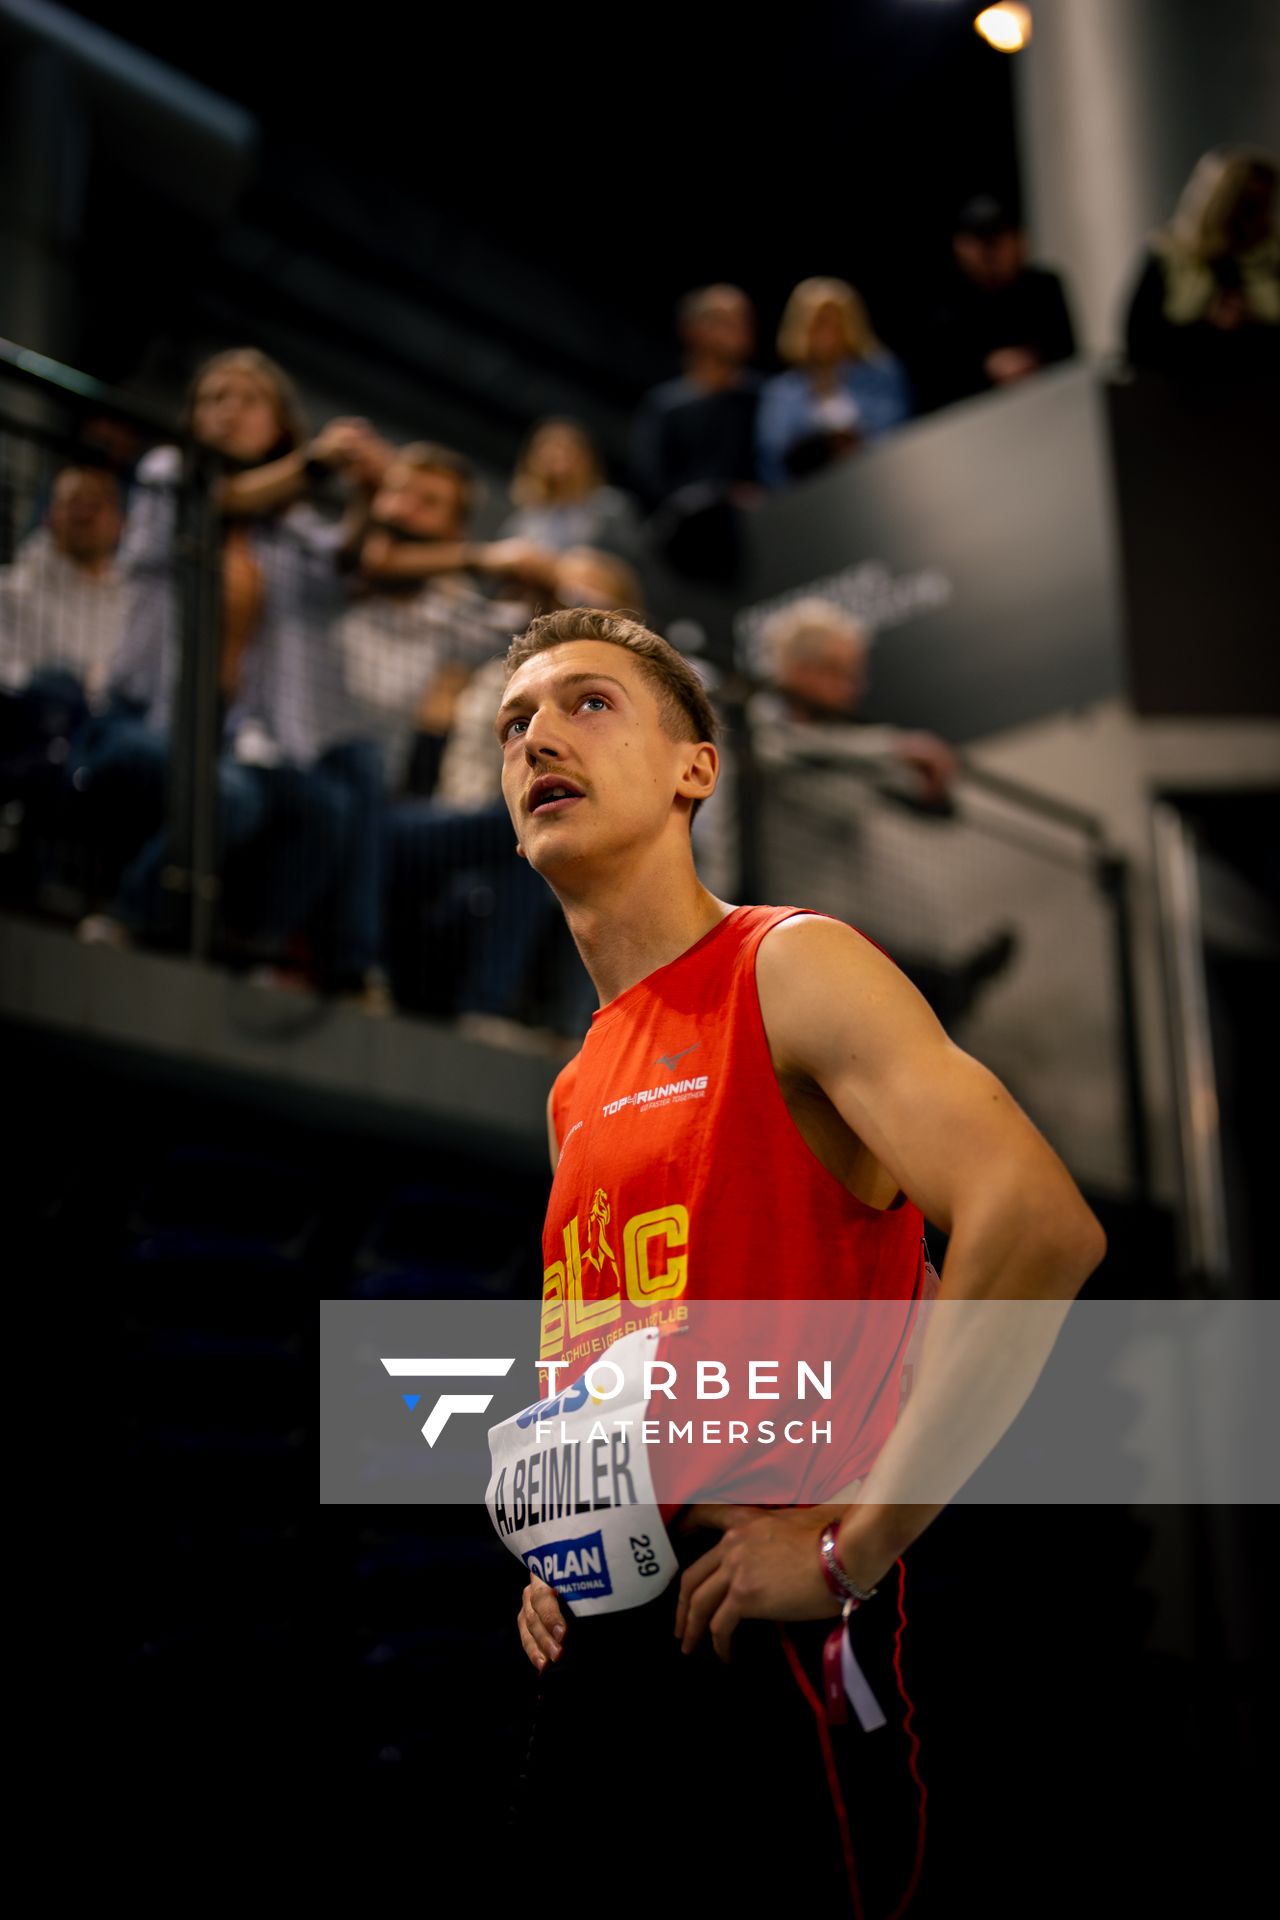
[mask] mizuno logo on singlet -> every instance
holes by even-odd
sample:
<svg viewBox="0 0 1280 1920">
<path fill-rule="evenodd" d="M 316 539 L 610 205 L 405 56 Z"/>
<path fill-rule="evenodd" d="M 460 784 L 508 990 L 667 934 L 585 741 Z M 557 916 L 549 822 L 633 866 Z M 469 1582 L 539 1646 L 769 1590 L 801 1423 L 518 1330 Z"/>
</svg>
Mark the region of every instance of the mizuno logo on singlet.
<svg viewBox="0 0 1280 1920">
<path fill-rule="evenodd" d="M 700 1043 L 694 1042 L 689 1046 L 675 1053 L 660 1055 L 654 1063 L 664 1065 L 669 1071 L 674 1073 L 679 1062 L 687 1053 L 697 1049 Z"/>
</svg>

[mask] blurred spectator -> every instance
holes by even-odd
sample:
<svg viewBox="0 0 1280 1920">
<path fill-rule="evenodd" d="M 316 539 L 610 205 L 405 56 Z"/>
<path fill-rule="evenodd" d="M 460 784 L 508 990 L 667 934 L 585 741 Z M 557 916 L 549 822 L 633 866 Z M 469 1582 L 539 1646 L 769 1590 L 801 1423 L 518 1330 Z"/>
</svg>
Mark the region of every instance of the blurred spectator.
<svg viewBox="0 0 1280 1920">
<path fill-rule="evenodd" d="M 339 636 L 345 685 L 356 730 L 381 744 L 388 791 L 430 791 L 453 717 L 453 704 L 473 669 L 528 620 L 529 589 L 520 597 L 490 598 L 479 590 L 474 573 L 484 570 L 508 578 L 516 571 L 509 549 L 523 543 L 473 544 L 467 535 L 475 484 L 470 462 L 462 455 L 429 443 L 414 443 L 395 452 L 370 506 L 369 528 L 359 548 L 363 593 L 341 617 Z M 531 554 L 519 556 L 526 571 L 532 564 Z M 554 558 L 535 550 L 543 566 Z"/>
<path fill-rule="evenodd" d="M 234 353 L 207 370 L 195 407 L 195 434 L 243 468 L 223 482 L 223 514 L 241 521 L 247 552 L 262 574 L 260 619 L 234 680 L 223 679 L 232 703 L 227 723 L 237 763 L 277 771 L 272 794 L 295 796 L 311 817 L 310 825 L 274 834 L 274 854 L 261 879 L 260 894 L 279 920 L 275 896 L 308 902 L 307 912 L 291 922 L 308 928 L 314 972 L 321 987 L 380 1012 L 388 1005 L 380 974 L 384 775 L 380 745 L 362 729 L 344 685 L 338 625 L 350 595 L 350 571 L 391 449 L 362 419 L 335 419 L 313 439 L 267 449 L 262 382 L 252 399 L 253 359 Z M 247 405 L 255 408 L 251 447 L 238 421 Z M 325 493 L 337 488 L 341 518 L 325 510 Z"/>
<path fill-rule="evenodd" d="M 320 472 L 350 457 L 342 434 L 361 431 L 363 423 L 337 422 L 312 443 L 295 388 L 282 369 L 254 349 L 237 349 L 214 356 L 194 376 L 181 422 L 182 430 L 219 457 L 218 501 L 224 517 L 224 623 L 221 680 L 225 695 L 234 694 L 252 615 L 261 612 L 262 548 L 282 533 L 277 523 L 308 487 L 308 468 Z M 153 729 L 168 728 L 180 665 L 177 575 L 174 557 L 182 457 L 178 445 L 155 447 L 139 463 L 120 555 L 121 569 L 130 585 L 125 638 L 112 674 L 112 690 L 119 700 L 145 712 Z"/>
<path fill-rule="evenodd" d="M 732 579 L 738 555 L 737 508 L 758 498 L 756 479 L 756 421 L 762 378 L 747 364 L 755 346 L 755 312 L 745 292 L 731 285 L 712 285 L 687 294 L 678 306 L 678 322 L 684 350 L 684 375 L 652 390 L 641 403 L 632 427 L 631 470 L 637 493 L 653 515 L 646 531 L 655 551 L 678 570 L 697 577 Z"/>
<path fill-rule="evenodd" d="M 511 488 L 515 510 L 502 525 L 501 534 L 556 551 L 590 545 L 633 558 L 638 547 L 638 521 L 628 495 L 606 484 L 601 459 L 587 431 L 576 421 L 552 417 L 535 426 L 517 462 Z"/>
<path fill-rule="evenodd" d="M 993 197 L 984 195 L 969 201 L 957 217 L 952 240 L 953 270 L 950 288 L 928 323 L 914 364 L 922 406 L 938 407 L 1027 378 L 1047 366 L 1071 358 L 1076 350 L 1073 326 L 1063 284 L 1054 271 L 1027 263 L 1027 237 L 1012 214 Z"/>
<path fill-rule="evenodd" d="M 784 608 L 767 623 L 762 636 L 768 682 L 749 695 L 741 716 L 764 810 L 762 840 L 768 847 L 771 873 L 789 870 L 804 873 L 807 901 L 885 940 L 867 906 L 861 863 L 872 857 L 865 841 L 879 803 L 843 777 L 841 769 L 864 769 L 883 792 L 946 818 L 959 764 L 951 748 L 936 735 L 857 720 L 868 679 L 868 639 L 862 625 L 835 603 L 813 597 Z M 893 957 L 946 1022 L 960 1017 L 983 985 L 1010 963 L 1017 941 L 1012 929 L 1001 928 L 959 961 L 909 949 L 900 937 L 887 938 Z M 723 743 L 720 780 L 693 825 L 695 857 L 705 884 L 726 898 L 739 890 L 739 841 L 741 733 L 728 728 Z"/>
<path fill-rule="evenodd" d="M 843 280 L 813 277 L 800 283 L 790 296 L 778 331 L 778 353 L 792 369 L 767 381 L 762 391 L 757 428 L 759 471 L 764 484 L 774 488 L 833 463 L 911 417 L 911 392 L 902 363 L 878 342 L 859 294 Z"/>
<path fill-rule="evenodd" d="M 265 950 L 284 954 L 290 934 L 310 923 L 320 976 L 334 990 L 362 991 L 376 955 L 381 776 L 376 748 L 347 750 L 345 714 L 334 709 L 338 677 L 325 671 L 342 584 L 338 563 L 353 539 L 353 516 L 337 528 L 301 497 L 329 472 L 344 475 L 359 519 L 386 451 L 364 422 L 339 420 L 311 441 L 292 382 L 274 362 L 251 348 L 219 353 L 197 372 L 182 424 L 195 441 L 221 458 L 217 494 L 224 521 L 220 672 L 223 750 L 218 763 L 218 824 L 224 858 L 266 841 L 271 852 L 254 894 L 254 933 Z M 127 866 L 109 912 L 82 922 L 81 937 L 120 944 L 134 934 L 154 934 L 165 922 L 164 872 L 171 858 L 161 812 L 180 659 L 175 540 L 182 459 L 178 446 L 153 449 L 141 462 L 121 549 L 121 567 L 130 586 L 125 635 L 111 676 L 109 713 L 91 732 L 80 777 L 99 804 L 150 808 L 155 828 Z"/>
<path fill-rule="evenodd" d="M 798 601 L 773 617 L 763 633 L 772 685 L 754 696 L 748 709 L 756 758 L 761 762 L 790 759 L 807 751 L 860 763 L 897 763 L 910 770 L 909 784 L 926 804 L 945 800 L 958 768 L 953 751 L 937 735 L 859 721 L 856 714 L 867 689 L 869 644 L 864 627 L 836 604 L 814 597 Z"/>
<path fill-rule="evenodd" d="M 78 443 L 95 465 L 102 466 L 114 473 L 127 490 L 144 445 L 140 430 L 130 422 L 110 414 L 96 414 L 87 417 L 81 422 L 78 433 Z"/>
<path fill-rule="evenodd" d="M 1133 367 L 1187 378 L 1253 380 L 1280 376 L 1280 243 L 1276 229 L 1277 166 L 1268 156 L 1244 148 L 1222 147 L 1204 154 L 1193 170 L 1169 225 L 1153 235 L 1130 304 L 1127 322 L 1127 354 Z"/>
<path fill-rule="evenodd" d="M 458 701 L 435 795 L 430 801 L 410 801 L 392 809 L 389 820 L 389 916 L 392 984 L 398 1002 L 430 1012 L 459 1014 L 473 1032 L 499 1039 L 510 1036 L 503 1023 L 527 1010 L 539 956 L 554 945 L 557 975 L 549 994 L 549 1024 L 559 1033 L 582 1031 L 594 1005 L 589 981 L 571 944 L 558 935 L 564 924 L 551 891 L 516 854 L 511 822 L 501 791 L 502 758 L 493 731 L 505 681 L 504 655 L 491 658 L 472 678 Z M 558 557 L 553 584 L 534 612 L 558 605 L 620 607 L 642 612 L 639 579 L 618 556 L 592 549 L 573 549 Z"/>
<path fill-rule="evenodd" d="M 683 375 L 653 389 L 643 398 L 634 421 L 631 454 L 632 478 L 644 505 L 656 508 L 681 489 L 699 483 L 744 487 L 752 495 L 756 476 L 755 425 L 761 378 L 748 364 L 756 344 L 755 310 L 745 292 L 731 285 L 712 285 L 687 294 L 678 305 L 678 323 L 684 351 Z"/>
<path fill-rule="evenodd" d="M 738 510 L 756 500 L 756 420 L 763 377 L 746 365 L 756 345 L 756 312 L 740 286 L 703 286 L 678 302 L 677 319 L 685 353 L 685 372 L 645 396 L 631 425 L 631 479 L 652 516 L 646 530 L 651 549 L 678 572 L 699 580 L 733 583 L 742 553 Z"/>
<path fill-rule="evenodd" d="M 54 476 L 44 523 L 24 540 L 12 564 L 0 570 L 0 845 L 6 857 L 6 884 L 20 900 L 39 899 L 45 880 L 59 880 L 64 849 L 77 839 L 78 798 L 73 783 L 76 750 L 104 691 L 109 664 L 119 643 L 124 606 L 123 588 L 115 558 L 122 522 L 117 476 L 99 467 L 76 463 L 64 467 Z"/>
<path fill-rule="evenodd" d="M 63 466 L 53 483 L 45 524 L 26 538 L 12 565 L 0 570 L 0 686 L 11 695 L 26 689 L 35 678 L 54 672 L 73 678 L 86 701 L 96 702 L 105 687 L 109 666 L 119 646 L 124 605 L 123 587 L 116 557 L 123 523 L 118 479 L 113 473 L 97 465 Z"/>
</svg>

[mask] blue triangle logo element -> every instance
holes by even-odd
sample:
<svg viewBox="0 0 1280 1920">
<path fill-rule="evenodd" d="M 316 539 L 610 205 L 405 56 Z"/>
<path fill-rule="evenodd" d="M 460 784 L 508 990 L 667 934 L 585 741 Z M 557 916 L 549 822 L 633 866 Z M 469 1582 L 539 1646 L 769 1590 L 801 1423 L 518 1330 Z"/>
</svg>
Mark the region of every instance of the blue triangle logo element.
<svg viewBox="0 0 1280 1920">
<path fill-rule="evenodd" d="M 416 1394 L 405 1393 L 401 1396 L 410 1411 L 413 1411 L 418 1403 L 420 1396 Z"/>
</svg>

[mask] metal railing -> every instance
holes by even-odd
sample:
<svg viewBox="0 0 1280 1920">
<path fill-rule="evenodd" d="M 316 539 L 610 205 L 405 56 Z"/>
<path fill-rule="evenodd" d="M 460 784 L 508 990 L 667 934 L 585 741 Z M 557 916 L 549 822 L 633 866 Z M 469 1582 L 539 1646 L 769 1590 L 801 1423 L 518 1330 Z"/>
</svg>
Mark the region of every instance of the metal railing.
<svg viewBox="0 0 1280 1920">
<path fill-rule="evenodd" d="M 404 678 L 405 662 L 440 666 L 434 628 L 404 627 L 405 600 L 349 599 L 334 544 L 320 520 L 261 539 L 255 550 L 272 616 L 271 648 L 251 641 L 237 692 L 226 696 L 220 602 L 225 537 L 211 460 L 122 396 L 38 357 L 0 346 L 0 373 L 38 402 L 38 417 L 0 417 L 0 533 L 11 556 L 36 532 L 58 463 L 81 455 L 86 420 L 105 415 L 128 425 L 139 443 L 177 447 L 165 482 L 168 518 L 149 576 L 150 602 L 130 601 L 131 641 L 161 592 L 176 666 L 170 707 L 150 744 L 150 834 L 164 837 L 153 880 L 161 938 L 201 960 L 257 954 L 254 913 L 272 923 L 273 937 L 323 939 L 321 908 L 341 917 L 357 894 L 374 917 L 396 1004 L 424 1013 L 501 1012 L 581 1032 L 593 1002 L 549 891 L 517 858 L 493 763 L 464 806 L 410 791 L 405 750 L 426 737 L 413 731 L 422 688 Z M 1094 815 L 961 758 L 960 778 L 946 807 L 921 808 L 879 768 L 823 752 L 821 729 L 794 763 L 759 766 L 748 706 L 759 685 L 739 675 L 722 692 L 730 723 L 724 790 L 714 801 L 737 852 L 709 881 L 729 899 L 792 901 L 838 914 L 877 939 L 918 983 L 956 1037 L 1000 1073 L 1080 1176 L 1142 1199 L 1149 1190 L 1149 1162 L 1138 1045 L 1127 863 Z M 500 651 L 502 636 L 481 602 L 466 603 L 476 624 L 458 651 L 481 707 L 490 696 L 475 663 Z M 108 783 L 75 786 L 84 737 L 60 739 L 74 829 L 93 837 L 95 801 Z M 156 503 L 146 464 L 130 485 L 125 542 Z M 275 727 L 266 753 L 245 746 L 266 717 Z M 80 913 L 102 905 L 81 865 Z M 156 792 L 156 741 L 164 764 L 163 796 Z M 346 834 L 343 874 L 332 850 Z M 708 847 L 705 818 L 694 845 Z"/>
<path fill-rule="evenodd" d="M 1220 1104 L 1211 1028 L 1196 840 L 1192 826 L 1175 806 L 1162 799 L 1151 810 L 1156 889 L 1170 1015 L 1169 1026 L 1183 1196 L 1183 1257 L 1186 1268 L 1212 1292 L 1227 1292 L 1233 1276 L 1228 1229 Z"/>
<path fill-rule="evenodd" d="M 13 404 L 0 403 L 0 649 L 7 660 L 8 722 L 32 735 L 22 752 L 44 759 L 35 781 L 16 774 L 3 798 L 10 903 L 122 927 L 126 935 L 204 960 L 227 959 L 350 993 L 386 977 L 399 1008 L 436 1015 L 494 1015 L 580 1033 L 591 1013 L 586 978 L 548 891 L 519 858 L 501 797 L 490 707 L 466 732 L 461 693 L 479 665 L 500 655 L 527 614 L 459 577 L 406 594 L 362 584 L 345 541 L 344 502 L 315 488 L 292 508 L 236 526 L 238 558 L 254 575 L 258 623 L 231 666 L 223 583 L 234 538 L 218 504 L 222 470 L 206 451 L 121 395 L 46 358 L 0 342 L 0 374 Z M 61 658 L 60 606 L 74 599 L 92 624 L 90 576 L 52 564 L 31 587 L 24 637 L 3 614 L 24 565 L 49 538 L 47 511 L 59 471 L 102 456 L 87 444 L 86 425 L 107 418 L 149 454 L 114 479 L 127 498 L 116 577 L 104 575 L 99 634 L 85 634 L 78 661 Z M 73 714 L 35 712 L 52 672 L 92 666 L 95 686 L 76 685 Z M 86 858 L 86 844 L 126 836 L 125 801 L 149 827 L 139 859 L 121 860 L 119 845 Z"/>
<path fill-rule="evenodd" d="M 176 630 L 164 637 L 175 653 L 170 709 L 157 724 L 155 749 L 137 782 L 150 784 L 149 802 L 137 811 L 166 836 L 157 882 L 156 936 L 203 959 L 211 953 L 218 886 L 218 851 L 211 765 L 217 738 L 210 697 L 216 698 L 219 567 L 213 467 L 206 454 L 154 410 L 83 373 L 7 341 L 0 341 L 0 375 L 6 386 L 0 417 L 0 623 L 11 737 L 30 726 L 26 752 L 65 772 L 64 808 L 53 808 L 65 833 L 61 844 L 50 844 L 40 806 L 29 808 L 22 792 L 5 793 L 7 852 L 21 839 L 46 876 L 24 903 L 69 912 L 91 909 L 114 862 L 75 858 L 100 838 L 88 771 L 109 713 L 136 704 L 115 698 L 112 682 L 135 610 L 113 558 L 99 571 L 60 560 L 47 529 L 59 475 L 69 470 L 99 474 L 115 495 L 122 525 L 149 493 L 155 505 L 163 493 L 172 522 L 171 574 Z M 136 461 L 160 441 L 174 447 L 175 473 L 159 487 L 135 473 Z M 44 717 L 35 709 L 53 677 L 72 698 L 68 712 Z M 67 646 L 71 624 L 80 628 L 73 646 Z"/>
<path fill-rule="evenodd" d="M 709 879 L 737 886 L 736 898 L 808 905 L 846 920 L 877 941 L 918 986 L 954 1038 L 1001 1076 L 1079 1176 L 1095 1188 L 1144 1201 L 1150 1197 L 1150 1155 L 1138 1027 L 1129 860 L 1111 843 L 1103 821 L 1086 810 L 988 769 L 963 752 L 945 800 L 926 804 L 917 778 L 883 757 L 858 759 L 856 722 L 788 729 L 782 752 L 750 717 L 761 683 L 737 673 L 720 695 L 726 716 L 732 816 L 702 829 Z"/>
</svg>

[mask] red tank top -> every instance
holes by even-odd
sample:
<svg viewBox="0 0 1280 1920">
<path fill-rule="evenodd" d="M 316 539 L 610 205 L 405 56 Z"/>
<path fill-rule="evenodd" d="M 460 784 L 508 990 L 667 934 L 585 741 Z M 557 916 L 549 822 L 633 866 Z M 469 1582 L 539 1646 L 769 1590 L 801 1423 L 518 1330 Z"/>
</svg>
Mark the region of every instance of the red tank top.
<svg viewBox="0 0 1280 1920">
<path fill-rule="evenodd" d="M 840 1463 L 815 1459 L 815 1484 L 797 1504 L 823 1498 L 868 1470 L 898 1416 L 901 1365 L 926 1279 L 922 1213 L 901 1192 L 885 1210 L 858 1200 L 823 1166 L 797 1129 L 777 1081 L 758 999 L 754 962 L 766 932 L 804 908 L 740 906 L 674 961 L 646 976 L 595 1013 L 582 1048 L 556 1078 L 551 1111 L 560 1151 L 545 1222 L 541 1358 L 568 1361 L 559 1383 L 568 1384 L 615 1339 L 680 1301 L 901 1301 L 901 1315 L 878 1309 L 864 1338 L 850 1319 L 857 1418 L 840 1438 Z"/>
</svg>

